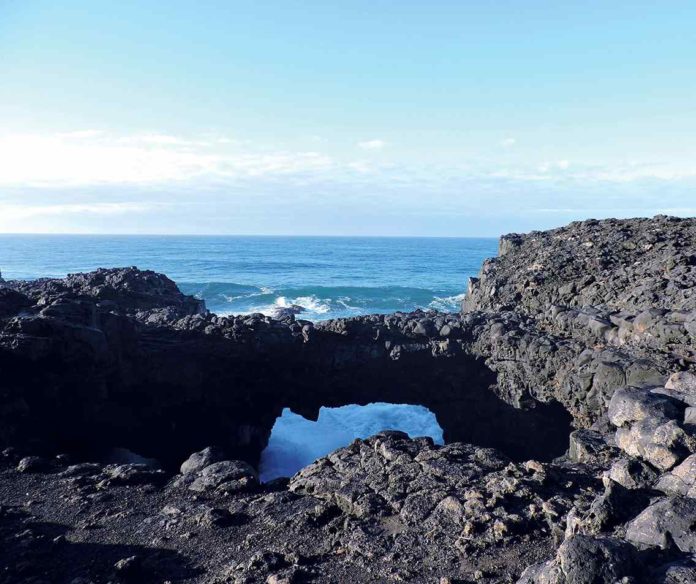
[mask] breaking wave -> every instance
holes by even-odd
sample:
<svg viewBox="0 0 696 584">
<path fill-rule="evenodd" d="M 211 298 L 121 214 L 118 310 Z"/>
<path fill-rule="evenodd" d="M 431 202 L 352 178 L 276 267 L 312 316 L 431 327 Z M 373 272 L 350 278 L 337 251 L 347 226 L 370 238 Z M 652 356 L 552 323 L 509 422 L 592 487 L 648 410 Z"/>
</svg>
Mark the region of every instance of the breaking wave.
<svg viewBox="0 0 696 584">
<path fill-rule="evenodd" d="M 271 316 L 281 308 L 299 307 L 299 317 L 308 320 L 322 320 L 373 313 L 391 313 L 399 311 L 411 311 L 418 308 L 445 311 L 458 311 L 464 295 L 441 290 L 399 286 L 364 287 L 332 286 L 285 287 L 274 288 L 233 283 L 184 283 L 179 285 L 182 291 L 204 299 L 209 310 L 220 315 L 260 313 Z"/>
<path fill-rule="evenodd" d="M 443 432 L 433 412 L 423 406 L 377 402 L 361 406 L 353 404 L 335 408 L 321 407 L 317 422 L 309 420 L 285 408 L 274 424 L 266 449 L 262 452 L 260 464 L 260 477 L 262 481 L 291 476 L 301 469 L 338 448 L 348 445 L 356 438 L 366 438 L 384 430 L 402 430 L 412 437 L 429 436 L 438 444 L 444 444 Z"/>
</svg>

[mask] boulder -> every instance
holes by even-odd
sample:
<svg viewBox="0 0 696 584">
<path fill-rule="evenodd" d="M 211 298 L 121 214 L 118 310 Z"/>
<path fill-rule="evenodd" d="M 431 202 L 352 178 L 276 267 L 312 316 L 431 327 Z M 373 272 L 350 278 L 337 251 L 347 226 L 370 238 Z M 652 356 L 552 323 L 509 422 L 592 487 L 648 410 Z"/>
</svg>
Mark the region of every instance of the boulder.
<svg viewBox="0 0 696 584">
<path fill-rule="evenodd" d="M 609 479 L 605 481 L 605 491 L 593 500 L 587 513 L 582 516 L 577 523 L 582 532 L 590 534 L 597 534 L 609 532 L 616 526 L 636 515 L 648 502 L 647 497 L 642 493 L 636 493 Z M 569 527 L 572 521 L 568 520 Z"/>
<path fill-rule="evenodd" d="M 696 426 L 696 407 L 690 406 L 685 409 L 684 416 L 684 425 Z"/>
<path fill-rule="evenodd" d="M 120 484 L 125 485 L 148 484 L 159 484 L 166 480 L 166 473 L 160 469 L 154 469 L 145 464 L 135 464 L 114 464 L 105 466 L 102 472 L 105 484 Z"/>
<path fill-rule="evenodd" d="M 614 426 L 619 427 L 650 418 L 668 419 L 681 419 L 684 407 L 676 400 L 664 395 L 656 394 L 645 388 L 626 387 L 615 391 L 608 406 L 608 418 Z"/>
<path fill-rule="evenodd" d="M 690 406 L 696 406 L 696 374 L 689 372 L 678 372 L 671 375 L 665 385 L 665 388 L 669 390 L 676 397 L 677 397 Z"/>
<path fill-rule="evenodd" d="M 613 584 L 623 578 L 629 578 L 637 575 L 640 565 L 637 559 L 636 551 L 632 546 L 621 540 L 612 538 L 599 538 L 577 535 L 563 542 L 558 551 L 557 557 L 562 571 L 568 584 Z"/>
<path fill-rule="evenodd" d="M 621 458 L 612 464 L 609 470 L 605 473 L 608 478 L 628 489 L 642 489 L 650 487 L 658 478 L 658 473 L 650 466 L 638 459 L 634 458 Z"/>
<path fill-rule="evenodd" d="M 31 473 L 45 471 L 49 465 L 47 460 L 41 457 L 37 456 L 27 456 L 20 460 L 17 466 L 17 471 L 24 473 Z"/>
<path fill-rule="evenodd" d="M 257 486 L 258 482 L 256 471 L 248 463 L 241 461 L 220 461 L 207 466 L 195 473 L 195 477 L 188 488 L 193 491 L 200 492 L 227 492 L 229 493 L 249 490 Z"/>
<path fill-rule="evenodd" d="M 224 460 L 224 453 L 220 449 L 210 446 L 203 450 L 192 454 L 181 465 L 180 470 L 181 474 L 186 475 L 197 472 L 214 463 Z"/>
<path fill-rule="evenodd" d="M 626 427 L 618 428 L 616 432 L 616 445 L 631 456 L 639 457 L 663 472 L 670 469 L 696 450 L 696 439 L 675 420 L 666 420 L 655 417 L 649 417 Z"/>
<path fill-rule="evenodd" d="M 600 464 L 607 461 L 612 455 L 613 447 L 607 443 L 603 435 L 597 431 L 586 429 L 581 429 L 571 432 L 569 440 L 569 458 L 575 462 L 584 463 Z"/>
<path fill-rule="evenodd" d="M 222 528 L 230 526 L 235 522 L 235 518 L 229 510 L 221 508 L 204 508 L 196 517 L 196 521 L 202 526 L 209 528 Z"/>
<path fill-rule="evenodd" d="M 657 489 L 669 495 L 681 495 L 696 498 L 696 454 L 693 454 L 676 467 L 670 472 L 661 476 L 656 485 Z"/>
<path fill-rule="evenodd" d="M 686 405 L 673 397 L 654 392 L 648 389 L 627 387 L 617 390 L 611 398 L 608 409 L 608 417 L 612 424 L 617 427 L 615 439 L 616 445 L 630 455 L 641 458 L 662 471 L 668 470 L 696 450 L 696 438 L 681 425 Z"/>
<path fill-rule="evenodd" d="M 696 531 L 694 527 L 696 523 L 696 499 L 678 496 L 662 498 L 653 503 L 628 524 L 626 539 L 634 544 L 647 547 L 658 547 L 665 549 L 669 548 L 673 542 L 680 551 L 688 553 L 696 553 Z"/>
<path fill-rule="evenodd" d="M 621 539 L 604 537 L 595 537 L 584 535 L 575 535 L 566 539 L 560 546 L 554 559 L 548 562 L 528 567 L 516 584 L 615 584 L 619 582 L 630 582 L 641 573 L 641 565 L 635 548 Z"/>
</svg>

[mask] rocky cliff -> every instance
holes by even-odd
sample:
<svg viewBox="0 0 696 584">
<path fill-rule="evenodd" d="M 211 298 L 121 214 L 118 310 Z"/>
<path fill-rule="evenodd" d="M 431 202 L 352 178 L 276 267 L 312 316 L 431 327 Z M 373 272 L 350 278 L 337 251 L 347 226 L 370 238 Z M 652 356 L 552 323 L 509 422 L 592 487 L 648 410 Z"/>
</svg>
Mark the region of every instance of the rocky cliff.
<svg viewBox="0 0 696 584">
<path fill-rule="evenodd" d="M 388 582 L 515 582 L 533 583 L 696 582 L 696 565 L 689 559 L 696 549 L 696 220 L 657 217 L 653 219 L 587 221 L 550 231 L 502 237 L 499 256 L 486 261 L 478 278 L 472 281 L 460 315 L 426 312 L 358 317 L 313 324 L 290 314 L 278 320 L 260 315 L 221 317 L 208 313 L 201 301 L 184 296 L 166 276 L 131 268 L 102 270 L 55 280 L 0 283 L 0 442 L 5 448 L 0 486 L 3 581 Z M 308 467 L 289 480 L 259 485 L 254 469 L 274 421 L 284 406 L 312 419 L 321 407 L 376 401 L 423 404 L 433 410 L 445 432 L 446 447 L 392 432 L 353 443 Z M 113 447 L 126 448 L 161 462 L 162 470 L 139 464 L 98 462 Z"/>
</svg>

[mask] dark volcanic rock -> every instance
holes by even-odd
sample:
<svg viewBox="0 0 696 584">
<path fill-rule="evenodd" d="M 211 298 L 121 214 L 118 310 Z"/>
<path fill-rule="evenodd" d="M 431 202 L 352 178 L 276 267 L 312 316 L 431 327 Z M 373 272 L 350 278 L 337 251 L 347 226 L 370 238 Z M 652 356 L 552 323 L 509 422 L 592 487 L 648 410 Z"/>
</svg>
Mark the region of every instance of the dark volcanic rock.
<svg viewBox="0 0 696 584">
<path fill-rule="evenodd" d="M 554 536 L 563 533 L 566 512 L 574 506 L 585 510 L 600 487 L 597 480 L 580 474 L 581 468 L 573 464 L 512 463 L 499 452 L 464 444 L 439 447 L 424 439 L 411 440 L 402 433 L 386 432 L 341 449 L 294 476 L 288 489 L 276 490 L 260 486 L 251 490 L 208 489 L 196 492 L 183 487 L 181 474 L 162 486 L 103 481 L 112 472 L 109 466 L 89 464 L 41 474 L 21 474 L 9 466 L 0 466 L 0 535 L 9 545 L 0 546 L 0 564 L 9 583 L 50 573 L 50 581 L 67 582 L 82 576 L 99 583 L 117 577 L 134 581 L 259 582 L 303 581 L 324 582 L 472 581 L 482 572 L 487 582 L 508 582 L 528 565 L 552 556 Z M 247 475 L 243 464 L 217 462 L 197 472 L 223 465 L 227 481 Z"/>
<path fill-rule="evenodd" d="M 428 438 L 411 440 L 401 432 L 384 432 L 364 441 L 358 440 L 348 447 L 337 451 L 300 471 L 290 482 L 290 491 L 314 496 L 354 517 L 389 517 L 392 525 L 419 526 L 451 539 L 456 546 L 480 546 L 491 542 L 508 540 L 522 534 L 530 534 L 537 530 L 545 532 L 574 505 L 587 506 L 590 501 L 581 489 L 596 487 L 591 479 L 573 485 L 560 497 L 555 487 L 578 478 L 573 465 L 548 467 L 535 461 L 516 466 L 498 452 L 459 443 L 437 448 Z"/>
<path fill-rule="evenodd" d="M 654 484 L 659 474 L 652 467 L 638 459 L 632 458 L 621 458 L 612 464 L 609 470 L 606 474 L 608 478 L 628 489 L 643 489 L 648 488 Z"/>
<path fill-rule="evenodd" d="M 21 459 L 18 464 L 17 467 L 18 472 L 35 472 L 47 469 L 48 463 L 44 458 L 36 456 L 29 456 Z"/>
<path fill-rule="evenodd" d="M 186 475 L 200 471 L 214 463 L 224 460 L 224 453 L 219 449 L 215 447 L 207 447 L 201 451 L 191 454 L 181 465 L 180 470 L 181 474 Z"/>
<path fill-rule="evenodd" d="M 164 275 L 151 271 L 143 271 L 133 268 L 100 269 L 94 272 L 82 274 L 71 274 L 62 280 L 40 280 L 32 282 L 8 282 L 4 284 L 32 298 L 38 306 L 49 306 L 62 299 L 66 300 L 87 299 L 95 301 L 102 307 L 131 313 L 159 309 L 168 309 L 170 315 L 183 316 L 201 314 L 205 314 L 205 306 L 203 301 L 181 294 L 175 283 Z M 67 303 L 61 306 L 71 305 Z"/>
<path fill-rule="evenodd" d="M 257 485 L 257 476 L 255 470 L 247 463 L 240 461 L 221 461 L 206 466 L 201 470 L 196 472 L 191 478 L 192 481 L 188 488 L 193 491 L 202 492 L 212 491 L 221 492 L 237 492 L 252 489 Z"/>
<path fill-rule="evenodd" d="M 683 552 L 696 553 L 696 499 L 689 497 L 669 497 L 657 501 L 646 509 L 628 525 L 626 536 L 627 539 L 637 545 L 652 546 L 667 548 L 673 543 Z"/>
<path fill-rule="evenodd" d="M 517 584 L 615 584 L 619 582 L 634 582 L 641 570 L 636 551 L 630 544 L 616 538 L 601 538 L 577 535 L 569 538 L 561 545 L 554 560 L 545 564 L 529 568 L 523 575 Z"/>
<path fill-rule="evenodd" d="M 684 495 L 689 497 L 696 498 L 696 454 L 692 454 L 687 458 L 678 466 L 674 468 L 668 473 L 663 475 L 655 485 L 656 489 L 660 490 L 668 494 L 677 495 Z"/>
<path fill-rule="evenodd" d="M 479 278 L 472 282 L 464 304 L 479 309 L 497 309 L 512 308 L 537 315 L 553 304 L 573 307 L 604 306 L 637 314 L 645 310 L 658 309 L 696 311 L 696 293 L 692 287 L 696 276 L 696 255 L 693 250 L 696 237 L 696 220 L 671 217 L 656 217 L 652 219 L 605 220 L 601 221 L 591 220 L 572 223 L 566 227 L 523 235 L 514 234 L 501 237 L 498 258 L 486 260 Z"/>
<path fill-rule="evenodd" d="M 696 417 L 696 220 L 659 217 L 654 219 L 587 221 L 550 231 L 503 237 L 498 258 L 486 261 L 459 314 L 421 311 L 340 319 L 313 324 L 286 311 L 276 319 L 259 314 L 221 317 L 208 313 L 200 300 L 183 295 L 166 276 L 131 268 L 101 270 L 57 280 L 0 283 L 0 537 L 1 582 L 82 581 L 317 582 L 465 582 L 563 584 L 606 582 L 679 584 L 693 581 Z M 432 409 L 445 432 L 446 447 L 391 431 L 357 441 L 315 462 L 290 479 L 259 485 L 254 467 L 282 408 L 316 419 L 320 407 L 379 401 L 420 404 Z M 135 463 L 102 464 L 114 447 L 163 461 L 165 470 Z"/>
<path fill-rule="evenodd" d="M 132 270 L 106 270 L 65 279 L 12 284 L 37 303 L 0 322 L 0 359 L 5 385 L 0 421 L 0 444 L 28 444 L 34 449 L 87 450 L 85 456 L 118 446 L 161 461 L 175 469 L 192 450 L 218 443 L 231 457 L 256 462 L 276 418 L 284 407 L 315 419 L 320 407 L 379 401 L 423 404 L 435 412 L 448 440 L 466 441 L 501 449 L 514 458 L 552 458 L 566 451 L 570 417 L 562 407 L 549 399 L 527 401 L 523 410 L 512 400 L 499 399 L 488 387 L 496 384 L 496 376 L 467 336 L 486 336 L 487 328 L 470 329 L 459 316 L 429 312 L 361 317 L 312 325 L 289 317 L 281 321 L 260 315 L 223 318 L 198 312 L 199 302 L 175 291 L 166 278 Z M 124 287 L 122 300 L 114 299 L 119 285 Z"/>
</svg>

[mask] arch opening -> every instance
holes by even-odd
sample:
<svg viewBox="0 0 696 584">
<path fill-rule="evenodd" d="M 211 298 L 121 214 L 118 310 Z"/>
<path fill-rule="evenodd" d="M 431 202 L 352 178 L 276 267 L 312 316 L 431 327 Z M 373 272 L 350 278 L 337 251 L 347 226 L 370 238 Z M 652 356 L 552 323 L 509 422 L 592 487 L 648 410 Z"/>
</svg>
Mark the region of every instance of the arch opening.
<svg viewBox="0 0 696 584">
<path fill-rule="evenodd" d="M 401 430 L 411 437 L 430 436 L 436 444 L 444 444 L 444 432 L 433 412 L 421 405 L 375 402 L 364 405 L 351 404 L 338 407 L 321 407 L 316 421 L 309 420 L 286 407 L 276 420 L 267 445 L 261 454 L 259 469 L 261 481 L 265 482 L 278 478 L 291 476 L 309 464 L 358 438 L 366 438 L 384 430 Z"/>
</svg>

